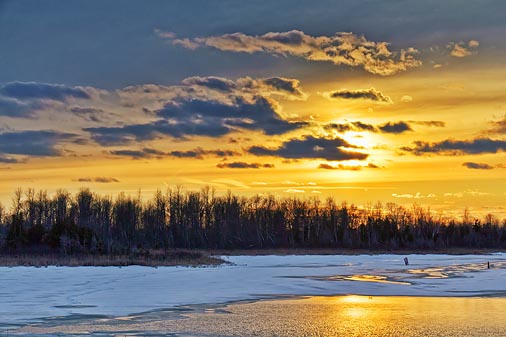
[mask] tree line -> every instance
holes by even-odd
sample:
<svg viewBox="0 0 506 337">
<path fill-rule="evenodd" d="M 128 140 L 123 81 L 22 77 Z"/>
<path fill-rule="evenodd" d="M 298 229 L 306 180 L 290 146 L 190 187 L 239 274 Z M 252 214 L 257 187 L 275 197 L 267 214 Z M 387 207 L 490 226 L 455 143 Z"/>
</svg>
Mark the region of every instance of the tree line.
<svg viewBox="0 0 506 337">
<path fill-rule="evenodd" d="M 138 250 L 178 248 L 195 249 L 330 248 L 351 248 L 392 250 L 403 249 L 476 248 L 506 248 L 506 221 L 489 214 L 482 219 L 473 218 L 466 209 L 461 220 L 416 205 L 405 207 L 392 203 L 372 205 L 360 208 L 353 204 L 339 203 L 331 197 L 323 201 L 318 198 L 278 198 L 272 195 L 240 196 L 230 193 L 219 196 L 208 186 L 198 192 L 184 191 L 180 188 L 170 189 L 164 193 L 157 191 L 151 199 L 143 202 L 139 195 L 132 196 L 121 193 L 115 198 L 82 189 L 74 195 L 64 190 L 59 190 L 51 197 L 44 191 L 16 189 L 12 201 L 12 207 L 8 210 L 0 204 L 0 252 L 60 252 L 64 254 L 86 253 L 99 254 L 123 254 Z"/>
</svg>

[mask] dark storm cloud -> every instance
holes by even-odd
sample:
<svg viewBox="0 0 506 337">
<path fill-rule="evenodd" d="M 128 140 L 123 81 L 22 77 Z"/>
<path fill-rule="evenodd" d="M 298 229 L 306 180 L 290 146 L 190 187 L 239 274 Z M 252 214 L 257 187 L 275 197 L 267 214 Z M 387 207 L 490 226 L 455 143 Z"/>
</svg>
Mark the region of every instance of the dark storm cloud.
<svg viewBox="0 0 506 337">
<path fill-rule="evenodd" d="M 13 154 L 33 156 L 56 156 L 61 155 L 60 151 L 55 147 L 62 143 L 76 143 L 78 144 L 83 140 L 76 135 L 69 133 L 62 133 L 55 131 L 49 131 L 42 130 L 38 131 L 21 131 L 0 133 L 0 154 Z"/>
<path fill-rule="evenodd" d="M 406 152 L 419 156 L 428 155 L 457 155 L 476 154 L 495 153 L 506 150 L 506 140 L 498 140 L 487 138 L 478 138 L 471 140 L 458 140 L 448 139 L 443 141 L 430 143 L 431 142 L 419 141 L 414 142 L 412 147 L 401 147 L 400 150 Z"/>
<path fill-rule="evenodd" d="M 115 178 L 111 177 L 93 177 L 95 178 L 88 177 L 85 177 L 77 179 L 78 182 L 88 182 L 107 183 L 114 183 L 119 182 L 119 180 Z"/>
<path fill-rule="evenodd" d="M 11 82 L 0 86 L 0 95 L 14 98 L 22 100 L 29 99 L 48 99 L 52 100 L 63 101 L 70 97 L 85 99 L 89 99 L 90 97 L 88 93 L 81 88 L 75 87 L 69 87 L 64 85 L 30 82 L 19 82 Z"/>
<path fill-rule="evenodd" d="M 375 102 L 388 103 L 392 103 L 392 100 L 379 91 L 373 88 L 368 89 L 348 90 L 346 89 L 334 91 L 327 93 L 329 98 L 338 99 L 365 100 L 369 100 Z"/>
<path fill-rule="evenodd" d="M 224 168 L 243 169 L 247 169 L 251 168 L 255 169 L 264 168 L 274 168 L 274 164 L 265 163 L 267 164 L 256 163 L 236 162 L 232 162 L 230 163 L 221 163 L 217 164 L 218 169 L 219 168 Z"/>
<path fill-rule="evenodd" d="M 487 170 L 493 169 L 494 167 L 484 163 L 466 162 L 462 164 L 462 165 L 470 169 Z"/>
<path fill-rule="evenodd" d="M 411 127 L 405 122 L 402 121 L 400 122 L 393 123 L 389 122 L 387 123 L 378 127 L 380 131 L 384 132 L 385 133 L 390 133 L 397 134 L 402 133 L 408 131 L 413 131 Z"/>
<path fill-rule="evenodd" d="M 292 139 L 285 142 L 278 148 L 274 149 L 260 146 L 254 146 L 246 150 L 250 153 L 259 156 L 273 156 L 291 159 L 325 159 L 331 161 L 339 161 L 355 159 L 362 160 L 367 158 L 368 154 L 357 152 L 353 152 L 342 149 L 340 147 L 357 148 L 340 138 L 329 139 L 325 138 L 317 138 L 312 136 L 308 136 L 300 139 Z"/>
</svg>

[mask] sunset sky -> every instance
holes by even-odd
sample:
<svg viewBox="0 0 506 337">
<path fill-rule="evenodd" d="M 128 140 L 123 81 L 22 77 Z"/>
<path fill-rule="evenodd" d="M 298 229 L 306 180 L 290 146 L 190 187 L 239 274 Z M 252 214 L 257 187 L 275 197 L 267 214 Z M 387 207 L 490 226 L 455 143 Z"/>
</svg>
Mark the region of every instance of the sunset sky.
<svg viewBox="0 0 506 337">
<path fill-rule="evenodd" d="M 467 206 L 473 215 L 491 213 L 506 218 L 506 26 L 504 1 L 437 0 L 259 1 L 51 1 L 25 0 L 21 1 L 0 1 L 0 201 L 8 206 L 14 189 L 31 187 L 54 193 L 59 187 L 74 192 L 85 186 L 96 192 L 115 195 L 120 191 L 149 197 L 157 190 L 180 185 L 187 190 L 198 190 L 207 185 L 222 193 L 227 191 L 248 196 L 259 193 L 308 198 L 314 196 L 363 205 L 379 201 L 430 206 L 434 210 L 460 215 Z"/>
</svg>

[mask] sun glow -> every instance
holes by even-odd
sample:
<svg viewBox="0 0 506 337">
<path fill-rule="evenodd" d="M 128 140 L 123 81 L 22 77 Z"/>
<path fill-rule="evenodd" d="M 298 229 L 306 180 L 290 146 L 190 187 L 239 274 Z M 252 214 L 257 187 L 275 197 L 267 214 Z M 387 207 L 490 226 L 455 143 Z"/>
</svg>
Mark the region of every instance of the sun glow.
<svg viewBox="0 0 506 337">
<path fill-rule="evenodd" d="M 343 135 L 342 134 L 342 138 L 352 145 L 366 149 L 370 149 L 374 147 L 378 142 L 379 141 L 375 138 L 373 134 L 364 132 L 357 132 L 351 131 L 353 132 L 348 132 Z"/>
<path fill-rule="evenodd" d="M 372 297 L 361 296 L 357 295 L 347 295 L 349 296 L 344 296 L 336 298 L 339 302 L 350 303 L 366 303 L 371 301 Z"/>
</svg>

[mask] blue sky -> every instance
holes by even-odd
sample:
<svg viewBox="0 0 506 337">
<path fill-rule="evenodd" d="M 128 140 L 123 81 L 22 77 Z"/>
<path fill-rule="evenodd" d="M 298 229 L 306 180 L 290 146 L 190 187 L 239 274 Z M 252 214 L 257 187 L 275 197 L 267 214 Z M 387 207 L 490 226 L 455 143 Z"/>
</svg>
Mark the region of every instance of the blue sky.
<svg viewBox="0 0 506 337">
<path fill-rule="evenodd" d="M 173 32 L 179 37 L 209 36 L 237 32 L 253 35 L 297 29 L 311 35 L 330 35 L 336 32 L 352 32 L 365 35 L 371 40 L 388 41 L 398 48 L 416 45 L 418 49 L 459 40 L 478 39 L 484 48 L 502 49 L 502 33 L 506 28 L 503 15 L 506 5 L 503 1 L 415 1 L 405 0 L 383 1 L 317 1 L 310 4 L 306 1 L 177 1 L 150 1 L 149 5 L 141 1 L 36 1 L 23 0 L 19 1 L 3 1 L 0 5 L 0 40 L 2 47 L 0 58 L 0 82 L 19 81 L 32 81 L 73 85 L 89 85 L 104 88 L 120 88 L 128 85 L 148 83 L 174 84 L 191 75 L 216 75 L 228 77 L 251 76 L 271 76 L 283 73 L 287 76 L 295 76 L 308 69 L 301 69 L 299 59 L 278 59 L 265 55 L 248 56 L 223 54 L 213 50 L 202 50 L 198 53 L 162 42 L 154 33 L 155 29 Z M 322 68 L 326 65 L 315 65 Z"/>
</svg>

